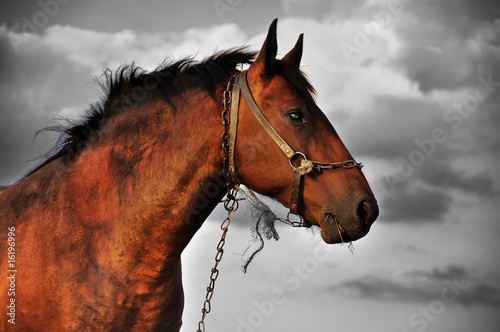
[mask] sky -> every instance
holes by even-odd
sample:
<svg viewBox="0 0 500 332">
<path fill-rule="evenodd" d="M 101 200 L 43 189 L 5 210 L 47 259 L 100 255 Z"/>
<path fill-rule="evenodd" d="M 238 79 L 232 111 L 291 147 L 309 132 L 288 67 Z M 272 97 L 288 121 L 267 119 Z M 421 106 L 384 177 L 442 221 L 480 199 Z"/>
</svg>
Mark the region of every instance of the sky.
<svg viewBox="0 0 500 332">
<path fill-rule="evenodd" d="M 317 101 L 355 158 L 366 166 L 362 168 L 379 202 L 380 215 L 367 236 L 353 243 L 353 252 L 345 245 L 326 245 L 317 232 L 277 225 L 281 240 L 268 242 L 244 275 L 241 271 L 242 257 L 251 237 L 249 215 L 244 208 L 233 217 L 207 324 L 207 331 L 254 331 L 495 332 L 500 324 L 499 206 L 500 176 L 498 172 L 500 132 L 500 6 L 496 1 L 434 0 L 349 1 L 303 0 L 118 1 L 39 0 L 0 4 L 0 185 L 12 184 L 23 176 L 55 142 L 48 133 L 34 134 L 62 117 L 79 119 L 90 104 L 101 98 L 95 79 L 106 69 L 133 62 L 150 71 L 164 60 L 194 55 L 200 59 L 218 50 L 244 45 L 259 50 L 271 21 L 278 16 L 278 56 L 286 54 L 302 31 L 305 39 L 302 67 L 318 92 Z M 224 213 L 218 206 L 183 253 L 183 271 L 186 300 L 182 332 L 196 330 Z M 283 208 L 268 200 L 278 215 L 287 213 Z"/>
</svg>

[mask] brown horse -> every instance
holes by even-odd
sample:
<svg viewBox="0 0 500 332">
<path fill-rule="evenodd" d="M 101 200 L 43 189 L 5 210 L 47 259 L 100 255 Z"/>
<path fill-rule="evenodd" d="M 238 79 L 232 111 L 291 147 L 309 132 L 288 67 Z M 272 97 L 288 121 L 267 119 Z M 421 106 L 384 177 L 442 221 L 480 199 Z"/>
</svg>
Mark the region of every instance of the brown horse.
<svg viewBox="0 0 500 332">
<path fill-rule="evenodd" d="M 239 49 L 218 53 L 200 62 L 186 59 L 147 73 L 137 68 L 123 67 L 115 73 L 107 73 L 108 93 L 103 102 L 92 106 L 88 116 L 83 122 L 65 130 L 65 140 L 50 157 L 21 181 L 0 194 L 0 249 L 3 253 L 0 270 L 0 307 L 2 311 L 1 328 L 23 331 L 114 330 L 152 330 L 175 331 L 180 330 L 183 305 L 180 256 L 190 240 L 233 183 L 226 181 L 220 135 L 228 129 L 233 140 L 230 175 L 256 192 L 272 197 L 303 218 L 302 226 L 318 225 L 325 243 L 336 243 L 355 240 L 365 235 L 378 214 L 376 201 L 363 174 L 325 116 L 313 101 L 313 89 L 299 69 L 302 52 L 302 34 L 294 48 L 282 60 L 277 60 L 276 25 L 274 21 L 257 59 L 254 53 Z M 221 114 L 231 92 L 224 92 L 231 77 L 232 103 L 240 96 L 239 113 L 237 127 L 221 126 Z M 250 64 L 247 72 L 239 74 L 237 67 Z M 264 114 L 259 119 L 255 107 Z M 327 164 L 312 161 L 336 161 Z M 267 131 L 274 128 L 276 136 Z"/>
</svg>

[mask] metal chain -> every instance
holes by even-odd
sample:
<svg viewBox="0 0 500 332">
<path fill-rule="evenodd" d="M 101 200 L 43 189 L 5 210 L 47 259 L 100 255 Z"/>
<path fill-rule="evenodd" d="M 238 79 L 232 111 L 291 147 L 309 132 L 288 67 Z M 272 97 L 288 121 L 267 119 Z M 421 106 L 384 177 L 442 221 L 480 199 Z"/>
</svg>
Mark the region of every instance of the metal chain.
<svg viewBox="0 0 500 332">
<path fill-rule="evenodd" d="M 227 212 L 227 217 L 223 221 L 220 227 L 223 232 L 220 240 L 217 246 L 217 252 L 215 258 L 215 263 L 213 268 L 211 269 L 210 280 L 209 284 L 207 288 L 206 297 L 201 311 L 202 315 L 200 322 L 198 324 L 198 328 L 197 332 L 205 332 L 205 325 L 204 321 L 206 316 L 211 310 L 211 299 L 212 299 L 215 287 L 215 283 L 219 275 L 218 266 L 222 258 L 224 252 L 223 248 L 225 244 L 226 235 L 231 221 L 230 218 L 230 214 L 238 209 L 239 205 L 239 199 L 236 199 L 234 190 L 233 192 L 227 194 L 226 198 L 224 201 L 224 207 Z"/>
<path fill-rule="evenodd" d="M 345 168 L 348 169 L 357 167 L 361 169 L 365 166 L 360 162 L 356 162 L 355 160 L 348 160 L 343 162 L 325 163 L 321 163 L 316 161 L 312 161 L 313 165 L 313 168 L 318 170 L 325 169 Z"/>
<path fill-rule="evenodd" d="M 229 167 L 229 137 L 230 115 L 230 107 L 232 100 L 232 90 L 237 74 L 231 77 L 224 92 L 224 97 L 223 102 L 224 106 L 224 110 L 222 113 L 222 124 L 224 129 L 222 137 L 223 171 L 226 177 L 227 191 L 229 195 L 234 185 L 230 172 Z"/>
<path fill-rule="evenodd" d="M 217 250 L 214 267 L 211 269 L 210 280 L 209 284 L 207 288 L 206 297 L 201 311 L 202 313 L 201 319 L 198 324 L 198 328 L 197 332 L 205 332 L 205 317 L 211 310 L 211 299 L 212 299 L 215 287 L 215 283 L 219 275 L 219 271 L 217 268 L 222 258 L 224 252 L 223 248 L 225 244 L 226 235 L 230 224 L 230 214 L 238 209 L 239 205 L 239 199 L 236 198 L 236 193 L 229 169 L 229 127 L 230 123 L 229 116 L 229 110 L 232 99 L 231 93 L 236 77 L 234 74 L 228 82 L 226 90 L 224 92 L 224 110 L 222 113 L 222 123 L 224 130 L 222 137 L 223 171 L 226 177 L 227 192 L 226 197 L 224 200 L 224 207 L 227 212 L 227 216 L 223 221 L 220 227 L 223 232 L 222 233 L 221 238 L 217 246 Z"/>
</svg>

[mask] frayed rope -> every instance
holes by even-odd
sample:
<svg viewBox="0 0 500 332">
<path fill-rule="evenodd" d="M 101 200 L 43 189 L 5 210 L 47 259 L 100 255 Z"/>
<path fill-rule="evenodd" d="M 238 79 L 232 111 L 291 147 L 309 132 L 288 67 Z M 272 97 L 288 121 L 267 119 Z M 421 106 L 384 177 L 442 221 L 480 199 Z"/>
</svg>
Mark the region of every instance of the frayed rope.
<svg viewBox="0 0 500 332">
<path fill-rule="evenodd" d="M 250 204 L 251 217 L 254 221 L 252 228 L 252 239 L 249 245 L 244 251 L 243 255 L 247 252 L 254 243 L 258 243 L 258 247 L 244 262 L 242 266 L 242 270 L 245 274 L 249 265 L 258 253 L 264 249 L 264 241 L 262 233 L 267 240 L 274 239 L 279 241 L 279 236 L 275 228 L 275 220 L 277 217 L 266 204 L 259 199 L 252 190 L 246 187 L 244 188 L 237 186 L 235 188 L 237 192 L 242 193 Z"/>
</svg>

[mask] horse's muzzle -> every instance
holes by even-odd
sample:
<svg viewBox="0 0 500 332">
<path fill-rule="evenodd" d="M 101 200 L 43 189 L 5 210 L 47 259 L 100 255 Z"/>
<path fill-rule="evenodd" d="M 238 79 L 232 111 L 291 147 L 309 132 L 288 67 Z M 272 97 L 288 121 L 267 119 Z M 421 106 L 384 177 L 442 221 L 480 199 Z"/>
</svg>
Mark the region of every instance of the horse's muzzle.
<svg viewBox="0 0 500 332">
<path fill-rule="evenodd" d="M 371 226 L 378 216 L 379 212 L 379 209 L 376 201 L 371 199 L 362 199 L 356 209 L 355 215 L 349 218 L 338 213 L 331 209 L 324 210 L 324 219 L 321 226 L 322 230 L 322 236 L 326 243 L 350 242 L 358 239 L 366 235 L 370 229 Z"/>
</svg>

